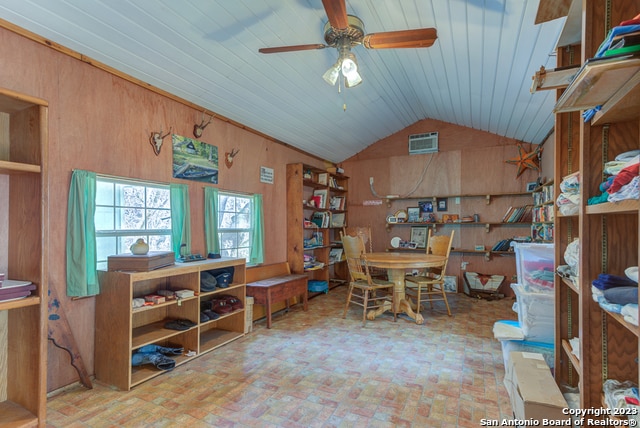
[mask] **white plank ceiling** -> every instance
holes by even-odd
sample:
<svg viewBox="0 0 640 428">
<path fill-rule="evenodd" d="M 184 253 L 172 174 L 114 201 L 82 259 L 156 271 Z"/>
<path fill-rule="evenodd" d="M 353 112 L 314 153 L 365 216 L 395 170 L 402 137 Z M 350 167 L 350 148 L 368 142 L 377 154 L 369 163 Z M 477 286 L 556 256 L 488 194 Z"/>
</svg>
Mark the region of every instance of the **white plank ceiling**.
<svg viewBox="0 0 640 428">
<path fill-rule="evenodd" d="M 323 43 L 323 27 L 327 19 L 320 0 L 0 0 L 0 17 L 19 26 L 273 138 L 333 162 L 343 161 L 370 145 L 422 119 L 430 118 L 539 144 L 553 127 L 554 90 L 530 94 L 531 77 L 540 67 L 555 68 L 554 50 L 565 18 L 534 25 L 539 0 L 347 0 L 347 12 L 364 20 L 366 33 L 433 27 L 438 30 L 438 40 L 430 48 L 369 50 L 360 45 L 354 48 L 364 82 L 359 86 L 340 91 L 324 82 L 322 75 L 336 60 L 338 52 L 334 48 L 264 55 L 257 52 L 259 48 L 287 45 Z"/>
</svg>

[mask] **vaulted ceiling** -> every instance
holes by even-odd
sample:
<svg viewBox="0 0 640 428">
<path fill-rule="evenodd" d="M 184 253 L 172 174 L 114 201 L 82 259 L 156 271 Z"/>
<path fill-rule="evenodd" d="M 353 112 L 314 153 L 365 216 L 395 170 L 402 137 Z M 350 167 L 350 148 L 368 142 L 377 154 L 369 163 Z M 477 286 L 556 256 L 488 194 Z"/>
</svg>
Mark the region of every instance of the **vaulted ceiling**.
<svg viewBox="0 0 640 428">
<path fill-rule="evenodd" d="M 0 0 L 0 18 L 30 31 L 266 135 L 327 160 L 339 162 L 418 121 L 429 118 L 489 132 L 527 142 L 541 143 L 553 126 L 554 90 L 530 94 L 531 77 L 542 67 L 555 68 L 554 50 L 565 18 L 534 25 L 539 0 L 346 0 L 347 13 L 358 16 L 365 24 L 365 33 L 436 27 L 438 38 L 432 47 L 415 49 L 367 49 L 363 46 L 353 47 L 364 83 L 348 89 L 328 85 L 321 76 L 337 59 L 336 48 L 262 55 L 257 49 L 274 46 L 324 43 L 323 28 L 328 19 L 320 0 Z"/>
</svg>

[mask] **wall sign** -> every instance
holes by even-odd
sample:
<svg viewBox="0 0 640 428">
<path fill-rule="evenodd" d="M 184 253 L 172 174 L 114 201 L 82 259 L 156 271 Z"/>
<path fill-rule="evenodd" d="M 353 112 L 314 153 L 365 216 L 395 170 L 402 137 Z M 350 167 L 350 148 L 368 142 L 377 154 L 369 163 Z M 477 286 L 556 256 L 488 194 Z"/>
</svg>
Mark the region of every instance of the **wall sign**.
<svg viewBox="0 0 640 428">
<path fill-rule="evenodd" d="M 262 166 L 260 168 L 260 182 L 269 184 L 273 184 L 274 182 L 274 169 Z"/>
</svg>

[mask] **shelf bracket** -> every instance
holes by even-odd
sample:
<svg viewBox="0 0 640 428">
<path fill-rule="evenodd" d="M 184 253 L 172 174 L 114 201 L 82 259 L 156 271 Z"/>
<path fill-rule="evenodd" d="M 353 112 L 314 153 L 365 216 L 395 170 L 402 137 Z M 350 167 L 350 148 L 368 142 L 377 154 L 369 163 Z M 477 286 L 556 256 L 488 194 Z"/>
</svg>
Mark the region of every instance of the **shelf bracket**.
<svg viewBox="0 0 640 428">
<path fill-rule="evenodd" d="M 491 202 L 491 194 L 490 196 L 489 194 L 485 196 L 486 200 L 486 205 L 489 205 Z"/>
<path fill-rule="evenodd" d="M 486 224 L 485 225 L 485 232 L 488 233 L 490 232 L 490 224 L 488 223 Z"/>
<path fill-rule="evenodd" d="M 490 261 L 491 259 L 491 253 L 490 251 L 486 251 L 484 256 L 485 260 L 486 261 Z"/>
</svg>

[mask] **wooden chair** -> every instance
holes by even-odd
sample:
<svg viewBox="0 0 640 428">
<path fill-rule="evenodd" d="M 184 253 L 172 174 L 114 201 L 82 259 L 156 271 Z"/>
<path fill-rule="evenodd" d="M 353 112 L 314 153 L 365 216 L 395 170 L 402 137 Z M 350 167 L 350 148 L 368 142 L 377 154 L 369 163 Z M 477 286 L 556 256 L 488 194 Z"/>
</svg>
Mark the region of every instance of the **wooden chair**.
<svg viewBox="0 0 640 428">
<path fill-rule="evenodd" d="M 367 311 L 373 309 L 379 308 L 390 301 L 394 316 L 394 322 L 397 318 L 395 301 L 394 282 L 385 281 L 372 278 L 366 260 L 366 249 L 362 235 L 351 236 L 341 233 L 341 238 L 350 276 L 350 280 L 347 299 L 343 315 L 345 319 L 350 303 L 363 307 L 362 325 L 365 326 L 367 318 Z"/>
<path fill-rule="evenodd" d="M 342 234 L 352 236 L 361 236 L 363 240 L 368 252 L 373 252 L 372 237 L 372 231 L 370 226 L 348 226 L 343 228 Z M 369 271 L 371 275 L 371 277 L 375 279 L 388 280 L 387 272 L 386 269 L 379 268 L 375 267 L 369 267 Z"/>
<path fill-rule="evenodd" d="M 431 229 L 429 229 L 426 248 L 427 254 L 442 255 L 446 257 L 442 265 L 434 268 L 429 268 L 417 276 L 409 275 L 405 276 L 405 292 L 407 296 L 415 298 L 416 308 L 416 313 L 420 313 L 421 305 L 424 302 L 429 302 L 432 309 L 434 301 L 444 301 L 449 316 L 452 316 L 445 290 L 444 283 L 445 273 L 453 241 L 454 231 L 452 230 L 450 236 L 431 236 Z"/>
</svg>

